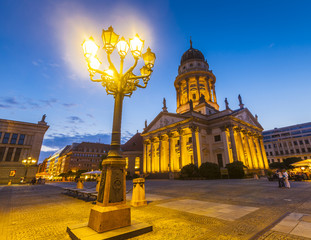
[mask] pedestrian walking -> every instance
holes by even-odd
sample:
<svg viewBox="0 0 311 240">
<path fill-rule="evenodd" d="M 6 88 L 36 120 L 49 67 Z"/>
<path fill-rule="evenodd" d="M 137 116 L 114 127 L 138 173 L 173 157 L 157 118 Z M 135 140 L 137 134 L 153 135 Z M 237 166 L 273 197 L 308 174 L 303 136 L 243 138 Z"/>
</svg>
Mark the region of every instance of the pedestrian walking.
<svg viewBox="0 0 311 240">
<path fill-rule="evenodd" d="M 284 180 L 283 175 L 281 170 L 279 170 L 281 169 L 277 170 L 278 180 L 279 184 L 279 188 L 285 187 L 284 186 Z"/>
<path fill-rule="evenodd" d="M 283 170 L 283 174 L 285 186 L 286 188 L 290 188 L 290 184 L 288 178 L 288 174 L 286 170 Z"/>
</svg>

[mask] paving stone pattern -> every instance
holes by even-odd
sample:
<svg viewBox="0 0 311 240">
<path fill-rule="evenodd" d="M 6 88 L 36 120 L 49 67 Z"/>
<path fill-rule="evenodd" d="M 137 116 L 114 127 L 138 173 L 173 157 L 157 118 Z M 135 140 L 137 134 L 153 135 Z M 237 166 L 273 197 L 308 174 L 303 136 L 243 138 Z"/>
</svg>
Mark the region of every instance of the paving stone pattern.
<svg viewBox="0 0 311 240">
<path fill-rule="evenodd" d="M 132 208 L 132 219 L 138 221 L 145 222 L 153 225 L 154 231 L 133 239 L 140 240 L 164 240 L 179 239 L 183 240 L 228 239 L 234 240 L 243 239 L 262 239 L 272 240 L 285 239 L 292 240 L 297 239 L 302 240 L 311 239 L 311 235 L 306 230 L 304 236 L 293 235 L 295 228 L 302 233 L 310 223 L 308 218 L 311 214 L 311 184 L 304 182 L 291 182 L 292 189 L 279 189 L 276 182 L 269 182 L 265 179 L 258 180 L 233 180 L 191 181 L 147 180 L 146 186 L 148 205 L 143 207 Z M 66 230 L 67 225 L 77 224 L 87 222 L 92 205 L 92 201 L 88 201 L 63 194 L 60 186 L 75 186 L 74 183 L 51 184 L 30 186 L 0 186 L 0 240 L 69 240 Z M 235 211 L 238 216 L 225 219 L 220 217 L 207 215 L 208 206 L 212 205 L 225 212 Z M 290 222 L 287 217 L 298 217 L 297 213 L 302 214 L 298 219 L 298 225 L 289 233 L 280 231 L 276 227 L 280 224 Z M 201 208 L 195 205 L 195 211 L 189 211 L 185 205 L 194 205 L 201 204 Z M 127 184 L 127 190 L 133 186 L 130 180 Z M 95 187 L 90 183 L 86 183 L 84 187 Z M 211 206 L 209 211 L 215 211 Z"/>
</svg>

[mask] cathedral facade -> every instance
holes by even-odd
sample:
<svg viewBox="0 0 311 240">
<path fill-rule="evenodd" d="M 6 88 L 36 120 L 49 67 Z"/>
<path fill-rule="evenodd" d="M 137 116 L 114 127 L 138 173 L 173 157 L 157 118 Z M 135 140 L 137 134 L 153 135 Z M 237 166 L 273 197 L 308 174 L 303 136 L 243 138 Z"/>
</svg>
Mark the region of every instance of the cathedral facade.
<svg viewBox="0 0 311 240">
<path fill-rule="evenodd" d="M 151 174 L 157 173 L 170 173 L 179 172 L 183 166 L 192 163 L 199 167 L 202 163 L 207 162 L 215 163 L 224 168 L 228 163 L 241 160 L 248 169 L 255 172 L 260 170 L 269 168 L 266 155 L 264 148 L 262 134 L 263 129 L 258 121 L 243 104 L 241 96 L 239 95 L 240 108 L 235 110 L 231 110 L 226 98 L 226 109 L 221 111 L 217 102 L 215 87 L 216 79 L 202 53 L 198 50 L 193 48 L 191 42 L 190 49 L 183 54 L 174 84 L 176 90 L 177 102 L 177 106 L 176 113 L 170 113 L 167 111 L 165 99 L 163 101 L 163 109 L 149 125 L 145 124 L 145 128 L 142 134 L 143 140 L 143 172 Z"/>
</svg>

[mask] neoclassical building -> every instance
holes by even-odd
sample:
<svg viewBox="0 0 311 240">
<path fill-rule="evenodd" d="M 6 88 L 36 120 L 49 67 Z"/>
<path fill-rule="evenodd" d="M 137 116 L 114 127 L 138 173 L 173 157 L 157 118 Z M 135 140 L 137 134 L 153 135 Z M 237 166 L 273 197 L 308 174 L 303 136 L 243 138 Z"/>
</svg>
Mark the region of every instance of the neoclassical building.
<svg viewBox="0 0 311 240">
<path fill-rule="evenodd" d="M 217 102 L 215 87 L 216 78 L 205 59 L 203 54 L 199 50 L 192 48 L 192 42 L 190 48 L 183 54 L 174 84 L 176 90 L 177 100 L 177 108 L 176 113 L 170 113 L 167 111 L 165 99 L 163 101 L 163 109 L 149 125 L 145 124 L 145 128 L 142 134 L 144 143 L 143 154 L 143 168 L 144 173 L 169 173 L 179 172 L 183 166 L 192 163 L 198 166 L 205 162 L 217 163 L 220 167 L 224 167 L 229 163 L 236 161 L 242 161 L 247 168 L 252 171 L 257 171 L 261 169 L 268 169 L 268 164 L 266 154 L 264 148 L 262 134 L 263 129 L 258 121 L 243 104 L 241 96 L 239 95 L 240 108 L 235 110 L 230 109 L 227 99 L 225 101 L 226 105 L 226 109 L 221 111 Z"/>
</svg>

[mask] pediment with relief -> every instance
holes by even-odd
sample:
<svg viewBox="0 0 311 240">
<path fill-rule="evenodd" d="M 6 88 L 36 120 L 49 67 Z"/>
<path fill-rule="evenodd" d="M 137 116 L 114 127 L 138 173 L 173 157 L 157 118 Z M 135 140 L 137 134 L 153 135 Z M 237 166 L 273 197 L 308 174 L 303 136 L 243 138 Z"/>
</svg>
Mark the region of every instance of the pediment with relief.
<svg viewBox="0 0 311 240">
<path fill-rule="evenodd" d="M 185 120 L 186 119 L 182 117 L 178 117 L 166 115 L 163 115 L 158 118 L 159 119 L 155 118 L 151 123 L 150 126 L 147 127 L 147 131 L 145 132 L 150 132 L 155 130 L 158 129 L 165 127 L 178 122 Z M 153 122 L 154 121 L 156 122 Z"/>
<path fill-rule="evenodd" d="M 240 119 L 241 119 L 241 120 L 257 127 L 263 128 L 261 126 L 255 119 L 251 114 L 249 111 L 243 111 L 239 113 L 233 116 Z"/>
</svg>

